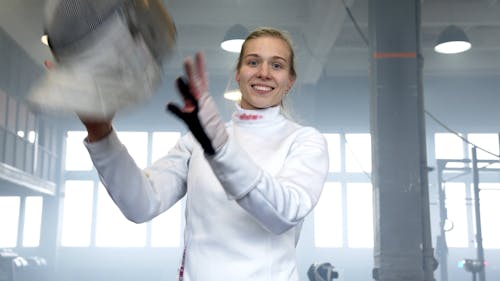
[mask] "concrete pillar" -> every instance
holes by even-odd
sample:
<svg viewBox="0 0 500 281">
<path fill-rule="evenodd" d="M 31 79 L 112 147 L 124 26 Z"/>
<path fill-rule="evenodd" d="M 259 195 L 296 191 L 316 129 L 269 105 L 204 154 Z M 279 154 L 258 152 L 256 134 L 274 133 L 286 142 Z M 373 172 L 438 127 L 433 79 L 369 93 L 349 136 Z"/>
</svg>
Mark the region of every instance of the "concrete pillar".
<svg viewBox="0 0 500 281">
<path fill-rule="evenodd" d="M 374 226 L 375 234 L 373 278 L 377 280 L 386 281 L 434 281 L 431 268 L 433 259 L 430 232 L 427 172 L 423 99 L 421 80 L 422 73 L 419 40 L 420 18 L 420 5 L 418 0 L 371 0 L 369 8 L 371 77 L 371 103 L 372 165 L 372 182 L 374 190 Z"/>
</svg>

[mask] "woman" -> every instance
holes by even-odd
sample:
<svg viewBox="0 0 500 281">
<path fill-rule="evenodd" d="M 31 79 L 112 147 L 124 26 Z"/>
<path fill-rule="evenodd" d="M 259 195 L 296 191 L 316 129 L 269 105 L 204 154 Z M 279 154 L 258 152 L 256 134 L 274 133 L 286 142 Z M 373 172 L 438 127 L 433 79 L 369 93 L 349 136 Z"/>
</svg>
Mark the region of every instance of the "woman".
<svg viewBox="0 0 500 281">
<path fill-rule="evenodd" d="M 186 134 L 168 154 L 143 171 L 138 168 L 118 139 L 110 123 L 84 122 L 88 131 L 86 146 L 108 192 L 127 218 L 138 223 L 150 220 L 165 211 L 186 195 L 184 242 L 184 253 L 178 279 L 193 281 L 230 280 L 287 280 L 299 280 L 295 257 L 296 246 L 303 220 L 312 210 L 319 198 L 328 170 L 328 156 L 326 142 L 318 131 L 310 127 L 303 127 L 285 118 L 280 111 L 282 101 L 293 85 L 296 78 L 293 49 L 287 35 L 275 29 L 264 28 L 256 30 L 247 37 L 240 53 L 236 74 L 242 97 L 229 123 L 223 123 L 209 94 L 202 55 L 197 53 L 194 63 L 190 58 L 185 61 L 186 80 L 178 79 L 178 85 L 185 102 L 183 109 L 171 104 L 168 108 L 187 123 L 192 133 Z"/>
</svg>

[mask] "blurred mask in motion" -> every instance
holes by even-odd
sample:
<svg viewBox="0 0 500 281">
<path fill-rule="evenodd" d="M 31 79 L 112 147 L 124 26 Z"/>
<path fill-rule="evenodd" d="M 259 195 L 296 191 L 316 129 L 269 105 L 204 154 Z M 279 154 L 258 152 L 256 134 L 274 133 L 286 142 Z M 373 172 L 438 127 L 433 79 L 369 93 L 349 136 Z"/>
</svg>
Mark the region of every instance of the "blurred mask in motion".
<svg viewBox="0 0 500 281">
<path fill-rule="evenodd" d="M 27 100 L 38 110 L 51 113 L 75 112 L 82 117 L 97 119 L 109 117 L 121 109 L 135 105 L 145 101 L 152 96 L 159 86 L 161 79 L 162 67 L 174 51 L 176 39 L 176 30 L 174 22 L 160 0 L 48 0 L 45 9 L 45 31 L 48 37 L 48 43 L 55 60 L 54 65 L 41 80 L 36 83 Z"/>
</svg>

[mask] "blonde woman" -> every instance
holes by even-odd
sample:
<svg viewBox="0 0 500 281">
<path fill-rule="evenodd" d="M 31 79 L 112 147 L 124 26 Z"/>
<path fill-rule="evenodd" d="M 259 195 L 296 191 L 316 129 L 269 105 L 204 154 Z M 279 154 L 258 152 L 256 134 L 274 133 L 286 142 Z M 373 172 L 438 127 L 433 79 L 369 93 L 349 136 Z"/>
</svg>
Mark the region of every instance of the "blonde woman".
<svg viewBox="0 0 500 281">
<path fill-rule="evenodd" d="M 316 129 L 302 126 L 286 118 L 279 109 L 283 99 L 293 86 L 296 79 L 293 47 L 285 33 L 271 28 L 260 28 L 250 34 L 243 45 L 236 71 L 236 77 L 242 96 L 229 123 L 223 122 L 209 93 L 203 56 L 200 52 L 194 59 L 185 59 L 185 76 L 177 81 L 185 105 L 169 104 L 167 108 L 188 124 L 191 132 L 183 136 L 174 148 L 150 167 L 140 171 L 117 137 L 110 122 L 85 122 L 88 133 L 85 143 L 104 184 L 113 199 L 127 218 L 138 223 L 146 222 L 170 208 L 180 199 L 186 197 L 184 240 L 184 251 L 178 276 L 179 280 L 192 281 L 248 280 L 297 281 L 299 277 L 296 262 L 296 246 L 304 218 L 311 212 L 318 201 L 328 172 L 328 154 L 325 139 Z"/>
</svg>

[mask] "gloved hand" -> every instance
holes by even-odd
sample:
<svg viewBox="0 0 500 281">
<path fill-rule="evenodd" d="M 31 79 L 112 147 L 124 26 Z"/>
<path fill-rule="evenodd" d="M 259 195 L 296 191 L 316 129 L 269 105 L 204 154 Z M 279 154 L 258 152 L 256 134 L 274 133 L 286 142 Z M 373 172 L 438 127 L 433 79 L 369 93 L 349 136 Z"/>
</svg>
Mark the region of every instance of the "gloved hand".
<svg viewBox="0 0 500 281">
<path fill-rule="evenodd" d="M 208 155 L 214 155 L 227 141 L 228 137 L 224 123 L 221 118 L 214 101 L 208 93 L 208 84 L 205 71 L 204 59 L 202 53 L 197 53 L 194 62 L 189 58 L 185 60 L 184 64 L 185 72 L 187 77 L 179 77 L 176 82 L 179 91 L 184 101 L 184 106 L 182 109 L 178 106 L 172 103 L 167 104 L 167 109 L 183 120 Z"/>
</svg>

